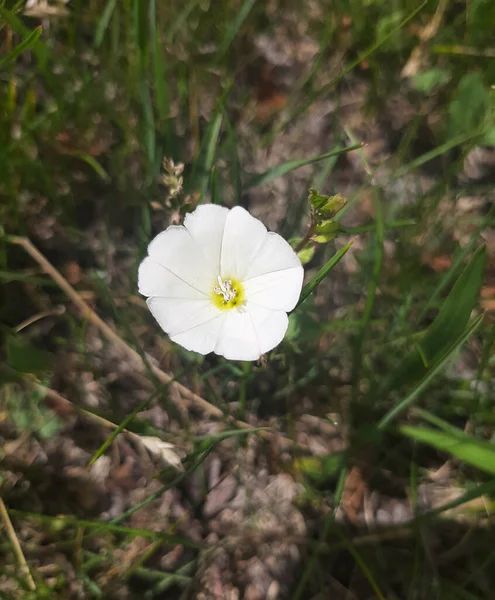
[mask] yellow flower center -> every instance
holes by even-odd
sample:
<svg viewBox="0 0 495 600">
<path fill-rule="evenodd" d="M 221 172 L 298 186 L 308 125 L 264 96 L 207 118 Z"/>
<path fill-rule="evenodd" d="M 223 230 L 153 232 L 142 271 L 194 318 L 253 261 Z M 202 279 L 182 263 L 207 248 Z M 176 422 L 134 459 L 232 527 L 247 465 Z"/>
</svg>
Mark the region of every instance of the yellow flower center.
<svg viewBox="0 0 495 600">
<path fill-rule="evenodd" d="M 213 288 L 212 297 L 214 304 L 219 308 L 223 310 L 231 309 L 242 306 L 245 302 L 244 291 L 243 287 L 239 281 L 233 278 L 227 278 L 223 280 L 220 276 L 218 276 L 217 283 Z"/>
</svg>

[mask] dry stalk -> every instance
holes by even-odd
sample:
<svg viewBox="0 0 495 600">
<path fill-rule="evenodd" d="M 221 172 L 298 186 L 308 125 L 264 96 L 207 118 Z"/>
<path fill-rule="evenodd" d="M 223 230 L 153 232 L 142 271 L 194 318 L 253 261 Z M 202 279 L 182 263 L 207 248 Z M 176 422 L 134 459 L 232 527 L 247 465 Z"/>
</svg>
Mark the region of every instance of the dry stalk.
<svg viewBox="0 0 495 600">
<path fill-rule="evenodd" d="M 19 541 L 2 498 L 0 496 L 0 518 L 6 530 L 9 539 L 11 543 L 19 564 L 20 568 L 24 575 L 27 585 L 31 591 L 36 591 L 36 585 L 30 571 L 29 567 L 25 558 Z"/>
</svg>

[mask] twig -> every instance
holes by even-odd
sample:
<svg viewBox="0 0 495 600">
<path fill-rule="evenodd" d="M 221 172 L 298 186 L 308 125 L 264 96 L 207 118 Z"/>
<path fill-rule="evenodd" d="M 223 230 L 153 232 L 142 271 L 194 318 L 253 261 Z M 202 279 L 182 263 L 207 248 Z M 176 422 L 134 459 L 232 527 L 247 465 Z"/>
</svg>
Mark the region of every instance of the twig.
<svg viewBox="0 0 495 600">
<path fill-rule="evenodd" d="M 23 572 L 28 586 L 31 591 L 36 591 L 36 585 L 30 571 L 29 567 L 25 558 L 19 541 L 16 534 L 2 498 L 0 496 L 0 518 L 4 525 L 8 536 L 18 560 L 21 571 Z"/>
<path fill-rule="evenodd" d="M 448 6 L 449 0 L 439 0 L 436 11 L 431 20 L 419 33 L 420 43 L 413 50 L 409 59 L 400 74 L 402 78 L 412 77 L 417 73 L 425 61 L 426 51 L 426 43 L 436 35 L 440 26 L 445 12 Z"/>
<path fill-rule="evenodd" d="M 311 216 L 311 221 L 306 232 L 303 237 L 294 250 L 296 254 L 300 252 L 306 245 L 314 234 L 316 229 L 316 224 L 314 220 L 313 216 Z"/>
<path fill-rule="evenodd" d="M 28 238 L 8 235 L 7 240 L 12 243 L 22 246 L 25 250 L 56 283 L 67 295 L 80 311 L 83 317 L 88 319 L 92 324 L 96 326 L 109 342 L 116 346 L 143 370 L 141 356 L 132 348 L 106 323 L 98 316 L 61 274 L 31 242 Z M 219 418 L 223 416 L 223 412 L 217 407 L 211 404 L 178 382 L 173 382 L 184 398 L 196 404 L 209 414 Z M 158 367 L 151 364 L 152 371 L 162 384 L 169 384 L 173 378 Z"/>
</svg>

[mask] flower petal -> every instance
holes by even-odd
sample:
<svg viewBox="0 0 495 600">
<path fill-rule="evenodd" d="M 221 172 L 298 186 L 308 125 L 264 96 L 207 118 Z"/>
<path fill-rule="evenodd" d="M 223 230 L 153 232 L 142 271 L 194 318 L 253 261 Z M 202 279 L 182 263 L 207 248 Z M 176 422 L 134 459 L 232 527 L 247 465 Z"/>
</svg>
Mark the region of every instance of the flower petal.
<svg viewBox="0 0 495 600">
<path fill-rule="evenodd" d="M 249 361 L 256 360 L 263 354 L 272 349 L 282 341 L 288 326 L 288 317 L 284 311 L 274 311 L 249 302 L 243 309 L 234 310 L 226 312 L 226 318 L 216 346 L 214 351 L 228 359 Z"/>
<path fill-rule="evenodd" d="M 215 266 L 217 277 L 220 273 L 220 257 L 225 225 L 229 211 L 227 208 L 211 204 L 199 205 L 194 212 L 187 214 L 184 221 L 184 225 L 199 248 L 205 257 L 208 263 Z"/>
<path fill-rule="evenodd" d="M 221 270 L 220 274 L 223 279 L 228 278 L 244 279 L 246 273 L 253 259 L 264 243 L 267 233 L 266 227 L 257 219 L 253 217 L 244 209 L 240 207 L 235 207 L 228 212 L 225 226 L 221 251 Z"/>
<path fill-rule="evenodd" d="M 304 273 L 303 269 L 301 266 L 284 270 L 276 271 L 252 278 L 244 282 L 244 292 L 248 302 L 253 302 L 268 309 L 288 312 L 294 308 L 300 296 Z"/>
<path fill-rule="evenodd" d="M 301 263 L 296 253 L 285 239 L 276 233 L 270 231 L 265 237 L 263 244 L 251 262 L 245 276 L 245 280 L 265 274 L 297 267 L 301 267 Z"/>
<path fill-rule="evenodd" d="M 285 311 L 281 310 L 271 310 L 248 301 L 246 308 L 250 315 L 255 329 L 261 353 L 265 353 L 277 346 L 283 339 L 288 327 L 288 317 Z"/>
<path fill-rule="evenodd" d="M 214 351 L 221 333 L 226 315 L 224 311 L 223 313 L 211 320 L 179 334 L 171 336 L 171 340 L 189 350 L 203 354 L 207 354 Z"/>
<path fill-rule="evenodd" d="M 214 350 L 216 354 L 221 355 L 230 360 L 241 360 L 248 361 L 257 360 L 262 354 L 253 321 L 248 311 L 244 308 L 225 311 L 226 317 L 216 346 Z"/>
<path fill-rule="evenodd" d="M 151 312 L 165 332 L 171 337 L 183 333 L 210 321 L 222 315 L 222 311 L 215 306 L 209 299 L 200 300 L 174 299 L 158 297 L 151 297 L 146 301 Z"/>
<path fill-rule="evenodd" d="M 148 253 L 151 258 L 175 275 L 196 289 L 209 295 L 217 276 L 217 266 L 208 262 L 186 228 L 182 226 L 171 226 L 154 238 L 148 247 Z"/>
<path fill-rule="evenodd" d="M 187 299 L 206 299 L 205 294 L 190 285 L 158 263 L 151 257 L 146 257 L 139 266 L 138 275 L 138 286 L 139 292 L 145 296 L 157 296 L 166 298 Z"/>
</svg>

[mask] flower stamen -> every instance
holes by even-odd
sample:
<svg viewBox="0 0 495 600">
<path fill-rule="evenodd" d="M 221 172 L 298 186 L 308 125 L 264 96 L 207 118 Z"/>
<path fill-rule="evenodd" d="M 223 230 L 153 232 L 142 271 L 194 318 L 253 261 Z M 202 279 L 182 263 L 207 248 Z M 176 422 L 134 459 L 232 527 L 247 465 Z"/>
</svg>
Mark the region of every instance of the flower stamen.
<svg viewBox="0 0 495 600">
<path fill-rule="evenodd" d="M 219 285 L 214 287 L 214 292 L 219 295 L 222 295 L 225 303 L 227 303 L 231 301 L 235 298 L 237 294 L 237 290 L 232 287 L 232 282 L 229 278 L 222 282 L 221 276 L 218 276 L 217 280 L 218 280 Z"/>
</svg>

